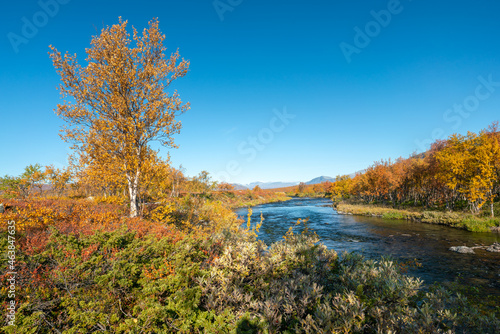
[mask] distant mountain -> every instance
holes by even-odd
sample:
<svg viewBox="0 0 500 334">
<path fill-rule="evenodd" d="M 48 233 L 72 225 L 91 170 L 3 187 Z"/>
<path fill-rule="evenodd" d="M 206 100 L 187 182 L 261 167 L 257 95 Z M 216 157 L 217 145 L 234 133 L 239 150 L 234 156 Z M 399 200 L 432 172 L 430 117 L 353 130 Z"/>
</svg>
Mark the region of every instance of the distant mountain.
<svg viewBox="0 0 500 334">
<path fill-rule="evenodd" d="M 309 185 L 322 183 L 327 181 L 331 182 L 335 182 L 336 179 L 328 176 L 322 176 L 315 178 L 307 182 L 304 183 L 308 185 Z M 367 171 L 366 170 L 362 170 L 348 175 L 350 178 L 354 178 L 357 174 L 363 174 Z"/>
<path fill-rule="evenodd" d="M 258 185 L 261 189 L 268 189 L 281 188 L 293 186 L 299 184 L 298 182 L 255 182 L 245 185 L 247 188 L 252 189 L 256 186 Z"/>
<path fill-rule="evenodd" d="M 299 182 L 253 182 L 248 184 L 239 184 L 235 183 L 231 184 L 235 187 L 235 190 L 239 190 L 252 189 L 257 185 L 262 189 L 266 189 L 283 188 L 294 186 L 299 184 Z M 329 181 L 330 182 L 335 182 L 335 178 L 327 176 L 320 176 L 304 183 L 308 185 L 318 184 Z M 363 174 L 366 171 L 364 170 L 348 175 L 352 178 L 356 176 L 359 173 Z"/>
<path fill-rule="evenodd" d="M 293 186 L 300 184 L 297 182 L 251 182 L 253 183 L 245 184 L 234 183 L 230 184 L 234 187 L 235 190 L 241 190 L 252 189 L 256 186 L 258 185 L 261 189 L 268 189 L 281 188 Z"/>
<path fill-rule="evenodd" d="M 352 178 L 353 178 L 357 175 L 360 174 L 364 174 L 366 171 L 366 169 L 362 170 L 361 170 L 351 174 L 348 175 Z"/>
<path fill-rule="evenodd" d="M 230 184 L 233 186 L 235 190 L 244 190 L 248 189 L 247 187 L 241 184 L 235 183 Z"/>
<path fill-rule="evenodd" d="M 331 182 L 335 182 L 335 178 L 334 178 L 327 176 L 319 176 L 321 177 L 317 177 L 307 182 L 304 183 L 308 185 L 309 185 L 322 183 L 327 181 Z"/>
</svg>

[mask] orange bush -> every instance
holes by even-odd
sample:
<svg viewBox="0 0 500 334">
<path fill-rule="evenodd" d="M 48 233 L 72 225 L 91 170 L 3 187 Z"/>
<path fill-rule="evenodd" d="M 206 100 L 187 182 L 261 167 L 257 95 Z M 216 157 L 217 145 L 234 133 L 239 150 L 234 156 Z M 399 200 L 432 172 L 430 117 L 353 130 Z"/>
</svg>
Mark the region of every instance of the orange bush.
<svg viewBox="0 0 500 334">
<path fill-rule="evenodd" d="M 16 221 L 16 242 L 22 251 L 28 254 L 36 254 L 43 250 L 49 236 L 48 229 L 52 227 L 64 234 L 82 234 L 87 235 L 95 233 L 97 230 L 109 232 L 121 228 L 125 228 L 136 232 L 136 237 L 142 237 L 147 234 L 154 234 L 157 238 L 166 237 L 175 242 L 183 238 L 182 233 L 171 226 L 139 218 L 128 218 L 122 206 L 111 204 L 96 203 L 83 199 L 32 199 L 28 200 L 4 200 L 6 211 L 0 215 L 0 231 L 7 231 L 7 222 Z"/>
</svg>

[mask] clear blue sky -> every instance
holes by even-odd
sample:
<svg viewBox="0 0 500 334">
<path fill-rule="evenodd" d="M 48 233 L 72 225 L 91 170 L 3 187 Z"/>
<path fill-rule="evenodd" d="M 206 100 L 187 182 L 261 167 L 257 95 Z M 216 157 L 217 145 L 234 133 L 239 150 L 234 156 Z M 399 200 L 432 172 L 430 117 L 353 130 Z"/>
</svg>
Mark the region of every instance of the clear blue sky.
<svg viewBox="0 0 500 334">
<path fill-rule="evenodd" d="M 179 47 L 180 54 L 191 61 L 190 73 L 173 85 L 183 100 L 191 102 L 191 110 L 180 117 L 184 128 L 175 140 L 181 147 L 170 152 L 174 166 L 182 164 L 189 176 L 205 170 L 221 178 L 230 175 L 230 182 L 247 183 L 253 181 L 305 181 L 321 175 L 333 176 L 359 170 L 382 158 L 395 158 L 426 149 L 432 137 L 445 137 L 454 132 L 478 131 L 500 117 L 500 3 L 496 1 L 441 1 L 421 0 L 381 1 L 267 0 L 101 1 L 65 0 L 55 8 L 52 0 L 4 2 L 0 15 L 1 35 L 0 120 L 0 175 L 19 175 L 25 166 L 32 163 L 66 165 L 69 148 L 57 135 L 62 122 L 53 112 L 60 99 L 56 89 L 59 79 L 48 56 L 49 43 L 64 52 L 76 53 L 82 63 L 91 38 L 103 27 L 117 23 L 120 15 L 141 31 L 153 17 L 158 17 L 170 52 Z M 283 114 L 284 110 L 290 115 L 284 121 L 277 118 L 276 111 Z M 29 30 L 29 24 L 38 23 L 37 31 Z"/>
</svg>

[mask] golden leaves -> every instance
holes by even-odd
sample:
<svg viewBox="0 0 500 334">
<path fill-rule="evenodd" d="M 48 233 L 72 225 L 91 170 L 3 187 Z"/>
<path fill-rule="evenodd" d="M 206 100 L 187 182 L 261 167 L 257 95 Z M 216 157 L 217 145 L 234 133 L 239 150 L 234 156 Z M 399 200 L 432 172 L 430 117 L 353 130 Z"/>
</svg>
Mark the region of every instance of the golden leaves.
<svg viewBox="0 0 500 334">
<path fill-rule="evenodd" d="M 486 202 L 490 203 L 492 217 L 494 214 L 493 203 L 500 191 L 500 133 L 498 129 L 498 122 L 477 134 L 470 132 L 466 135 L 454 134 L 446 140 L 439 140 L 433 143 L 429 151 L 418 155 L 414 155 L 407 159 L 400 158 L 393 162 L 391 160 L 376 162 L 363 173 L 356 175 L 352 180 L 348 177 L 337 177 L 337 181 L 329 187 L 335 203 L 349 196 L 354 196 L 367 202 L 389 202 L 393 205 L 408 204 L 439 207 L 446 205 L 446 209 L 451 209 L 462 201 L 467 201 L 469 207 L 473 213 L 477 213 Z"/>
<path fill-rule="evenodd" d="M 450 137 L 443 149 L 436 154 L 437 159 L 440 163 L 441 167 L 437 175 L 450 189 L 455 190 L 464 196 L 471 204 L 471 208 L 473 212 L 477 212 L 485 203 L 488 199 L 492 200 L 494 183 L 498 183 L 498 167 L 495 163 L 500 155 L 498 140 L 495 136 L 490 136 L 484 131 L 478 135 L 470 132 L 466 136 L 458 135 L 454 135 Z"/>
<path fill-rule="evenodd" d="M 150 141 L 159 141 L 163 146 L 176 147 L 172 135 L 180 132 L 181 123 L 175 120 L 176 115 L 189 109 L 189 103 L 183 104 L 176 91 L 170 96 L 165 90 L 172 81 L 187 74 L 189 61 L 179 60 L 180 56 L 178 51 L 166 57 L 163 43 L 165 36 L 159 31 L 159 21 L 155 19 L 149 22 L 149 27 L 143 30 L 141 37 L 134 28 L 132 40 L 127 30 L 128 22 L 119 18 L 119 23 L 103 29 L 99 36 L 93 36 L 90 48 L 86 49 L 88 66 L 83 67 L 78 64 L 76 56 L 64 55 L 51 46 L 51 56 L 54 66 L 62 81 L 60 88 L 63 97 L 73 97 L 74 103 L 65 102 L 59 105 L 56 113 L 71 126 L 64 130 L 62 137 L 66 140 L 75 144 L 73 148 L 80 150 L 88 165 L 94 166 L 105 178 L 121 178 L 116 174 L 123 173 L 121 177 L 127 180 L 131 203 L 131 216 L 137 215 L 136 199 L 141 174 L 145 172 L 144 165 L 151 157 Z M 105 172 L 109 168 L 111 173 Z"/>
</svg>

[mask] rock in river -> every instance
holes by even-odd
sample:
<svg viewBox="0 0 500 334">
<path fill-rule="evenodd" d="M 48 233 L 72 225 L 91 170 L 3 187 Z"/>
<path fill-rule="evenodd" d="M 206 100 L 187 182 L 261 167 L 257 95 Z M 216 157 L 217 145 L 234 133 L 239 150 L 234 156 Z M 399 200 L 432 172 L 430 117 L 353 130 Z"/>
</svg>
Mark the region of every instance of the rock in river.
<svg viewBox="0 0 500 334">
<path fill-rule="evenodd" d="M 487 251 L 492 252 L 500 252 L 500 243 L 495 243 L 493 244 L 487 248 L 486 249 Z"/>
<path fill-rule="evenodd" d="M 454 246 L 449 248 L 450 251 L 454 251 L 459 253 L 466 254 L 470 253 L 471 254 L 475 254 L 474 250 L 472 248 L 465 246 Z"/>
</svg>

